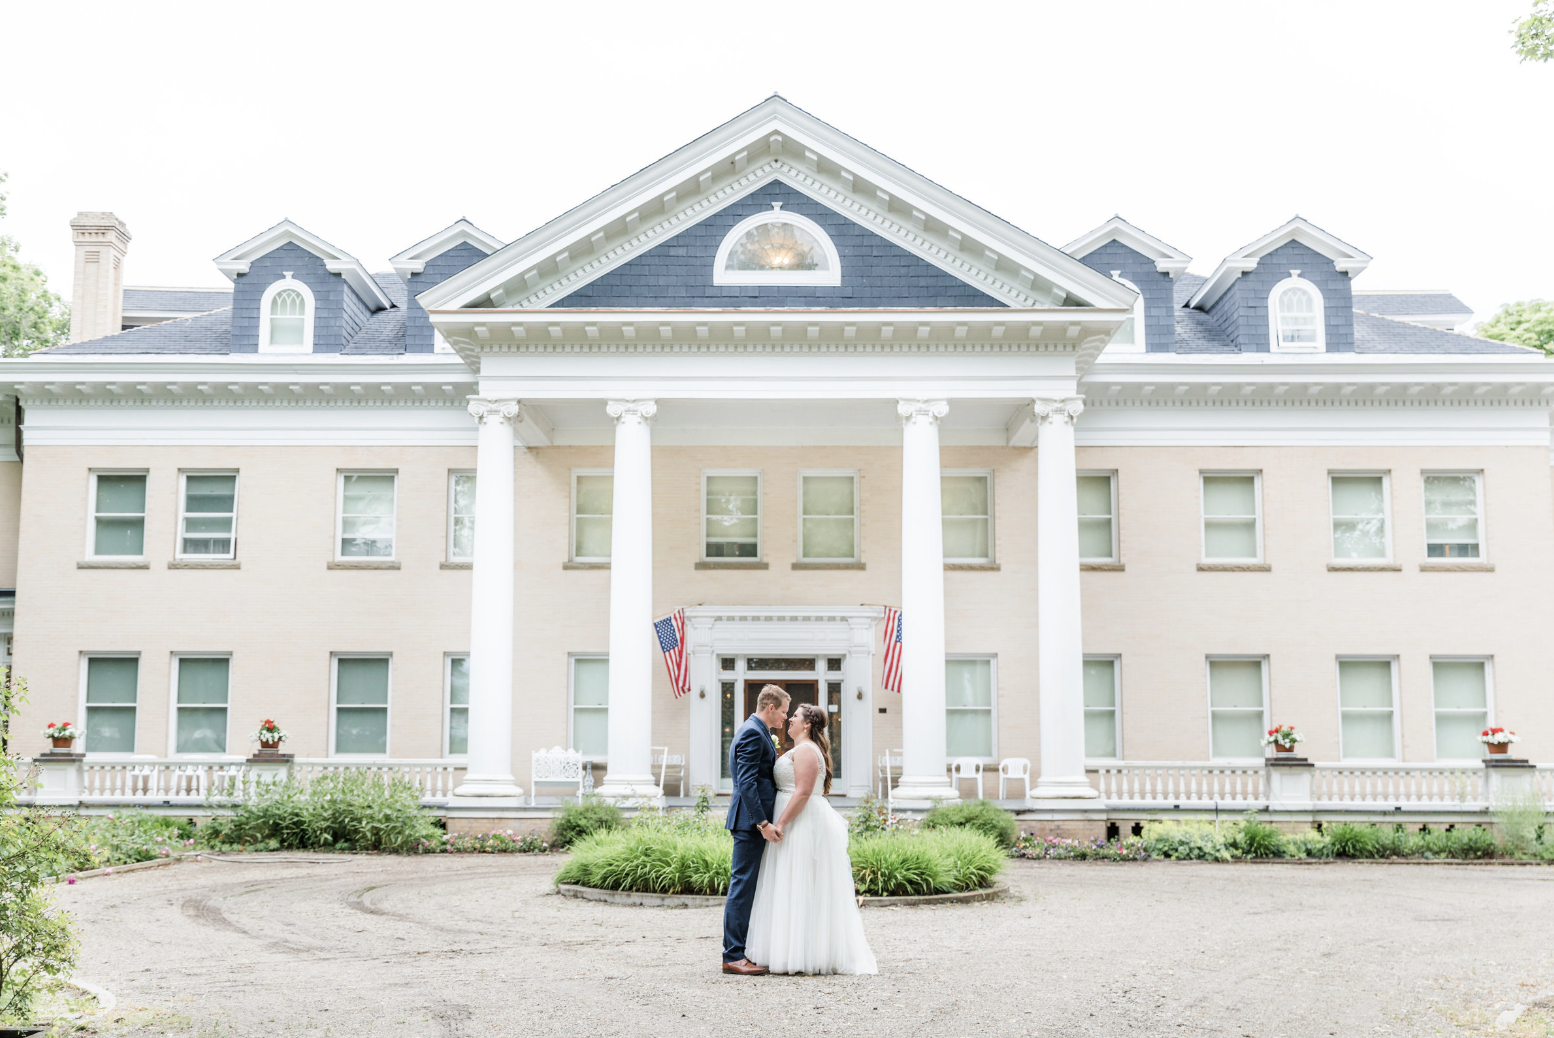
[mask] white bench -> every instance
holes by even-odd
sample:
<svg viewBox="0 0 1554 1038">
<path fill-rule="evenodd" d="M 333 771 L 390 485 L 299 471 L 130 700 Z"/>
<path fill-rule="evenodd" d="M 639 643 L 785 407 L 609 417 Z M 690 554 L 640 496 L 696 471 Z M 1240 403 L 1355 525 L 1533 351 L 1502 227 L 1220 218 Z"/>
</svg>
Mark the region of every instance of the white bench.
<svg viewBox="0 0 1554 1038">
<path fill-rule="evenodd" d="M 548 750 L 540 749 L 533 751 L 531 759 L 531 782 L 529 792 L 530 805 L 534 806 L 537 787 L 542 784 L 553 786 L 573 786 L 580 801 L 583 794 L 585 774 L 589 774 L 589 769 L 585 768 L 582 754 L 578 751 L 556 746 Z"/>
</svg>

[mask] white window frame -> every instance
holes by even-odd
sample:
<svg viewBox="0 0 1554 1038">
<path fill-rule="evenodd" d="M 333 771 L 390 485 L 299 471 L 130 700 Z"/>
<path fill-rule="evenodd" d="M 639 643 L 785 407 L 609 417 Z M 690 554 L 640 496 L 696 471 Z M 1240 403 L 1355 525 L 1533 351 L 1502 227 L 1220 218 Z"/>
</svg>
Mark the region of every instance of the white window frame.
<svg viewBox="0 0 1554 1038">
<path fill-rule="evenodd" d="M 1261 564 L 1265 555 L 1264 538 L 1264 515 L 1261 485 L 1262 472 L 1258 470 L 1199 470 L 1200 507 L 1200 558 L 1206 564 Z M 1205 477 L 1251 477 L 1253 481 L 1256 554 L 1251 557 L 1208 557 L 1207 552 L 1207 530 L 1210 517 L 1206 513 Z"/>
<path fill-rule="evenodd" d="M 450 652 L 444 654 L 443 669 L 443 723 L 442 756 L 447 759 L 464 760 L 468 759 L 468 752 L 461 754 L 454 754 L 450 748 L 451 726 L 451 711 L 454 707 L 451 701 L 451 675 L 453 663 L 456 659 L 465 659 L 467 668 L 471 653 L 467 652 Z M 465 705 L 462 709 L 466 710 L 466 717 L 471 705 Z"/>
<path fill-rule="evenodd" d="M 261 297 L 259 309 L 260 318 L 258 352 L 276 354 L 297 354 L 313 352 L 316 306 L 314 295 L 306 283 L 293 279 L 293 272 L 288 271 L 283 278 L 271 283 Z M 303 343 L 296 346 L 269 346 L 270 332 L 270 306 L 274 296 L 287 289 L 299 292 L 304 300 Z"/>
<path fill-rule="evenodd" d="M 1116 563 L 1120 561 L 1120 524 L 1118 512 L 1118 475 L 1116 470 L 1078 470 L 1075 477 L 1108 478 L 1110 487 L 1111 554 L 1105 557 L 1080 557 L 1080 563 Z M 1089 514 L 1082 513 L 1075 518 L 1093 517 Z M 1202 482 L 1200 473 L 1200 498 L 1202 494 Z"/>
<path fill-rule="evenodd" d="M 1340 761 L 1347 761 L 1385 763 L 1398 761 L 1400 756 L 1399 663 L 1397 656 L 1379 655 L 1350 655 L 1339 655 L 1335 659 L 1335 687 L 1339 716 Z M 1375 708 L 1345 708 L 1342 697 L 1341 664 L 1348 662 L 1386 662 L 1390 664 L 1391 687 L 1392 756 L 1380 758 L 1353 757 L 1348 754 L 1343 745 L 1344 718 L 1345 712 L 1367 713 L 1376 712 Z M 1432 708 L 1433 704 L 1433 690 L 1432 686 Z"/>
<path fill-rule="evenodd" d="M 88 651 L 80 653 L 79 662 L 77 727 L 80 733 L 82 751 L 88 757 L 123 757 L 126 751 L 92 752 L 86 749 L 88 673 L 89 660 L 96 658 L 127 658 L 136 660 L 136 697 L 133 707 L 135 711 L 134 746 L 128 753 L 133 756 L 138 750 L 140 671 L 141 653 L 133 651 Z M 122 706 L 127 704 L 100 704 L 106 706 Z"/>
<path fill-rule="evenodd" d="M 576 468 L 571 470 L 570 484 L 571 488 L 569 511 L 569 559 L 574 562 L 583 563 L 610 563 L 610 557 L 580 557 L 577 553 L 578 488 L 578 476 L 610 476 L 612 481 L 612 533 L 613 531 L 613 468 Z M 596 513 L 589 513 L 590 517 Z"/>
<path fill-rule="evenodd" d="M 1485 505 L 1484 476 L 1482 470 L 1422 470 L 1420 476 L 1420 484 L 1422 519 L 1424 526 L 1425 559 L 1444 562 L 1460 561 L 1477 563 L 1486 562 L 1488 554 L 1487 521 Z M 1430 543 L 1428 531 L 1429 516 L 1426 512 L 1425 478 L 1440 476 L 1456 477 L 1471 476 L 1475 479 L 1478 532 L 1478 556 L 1456 556 L 1431 557 L 1428 553 Z"/>
<path fill-rule="evenodd" d="M 798 563 L 856 563 L 861 561 L 861 507 L 859 469 L 800 469 L 797 475 L 797 505 L 796 555 Z M 830 557 L 807 557 L 804 552 L 803 530 L 804 512 L 803 484 L 806 477 L 850 477 L 853 482 L 853 496 L 854 500 L 853 523 L 854 555 L 848 558 Z"/>
<path fill-rule="evenodd" d="M 134 562 L 144 560 L 148 532 L 148 518 L 150 507 L 150 487 L 149 470 L 142 468 L 114 469 L 89 469 L 88 506 L 85 555 L 87 560 L 100 560 Z M 139 556 L 121 555 L 96 555 L 97 519 L 99 515 L 113 516 L 130 515 L 134 513 L 97 513 L 98 476 L 142 476 L 146 481 L 145 511 L 140 513 L 142 522 L 142 552 Z"/>
<path fill-rule="evenodd" d="M 1131 316 L 1134 323 L 1134 343 L 1130 344 L 1109 343 L 1105 348 L 1105 352 L 1112 354 L 1130 354 L 1147 352 L 1147 344 L 1145 324 L 1145 311 L 1143 294 L 1136 284 L 1121 275 L 1121 270 L 1109 271 L 1112 279 L 1136 293 L 1139 297 L 1133 306 Z"/>
<path fill-rule="evenodd" d="M 365 469 L 353 468 L 337 470 L 337 497 L 335 513 L 334 555 L 335 561 L 394 561 L 398 559 L 398 469 Z M 393 526 L 391 552 L 388 556 L 346 556 L 342 554 L 344 507 L 344 478 L 357 475 L 376 476 L 393 476 L 394 482 Z"/>
<path fill-rule="evenodd" d="M 1233 757 L 1215 756 L 1214 751 L 1213 721 L 1215 710 L 1212 698 L 1212 662 L 1244 662 L 1255 661 L 1261 663 L 1262 695 L 1260 734 L 1266 732 L 1269 726 L 1270 696 L 1269 657 L 1265 654 L 1213 654 L 1205 657 L 1205 690 L 1208 713 L 1208 757 L 1209 761 L 1251 762 L 1264 760 L 1263 756 L 1247 757 Z M 1232 710 L 1241 710 L 1246 708 L 1220 708 Z"/>
<path fill-rule="evenodd" d="M 387 759 L 392 754 L 394 658 L 392 652 L 332 652 L 330 659 L 330 688 L 327 757 L 351 760 L 368 760 Z M 383 753 L 356 754 L 336 752 L 337 710 L 338 662 L 342 659 L 359 659 L 364 658 L 389 660 L 386 702 L 383 708 L 385 712 L 385 748 Z"/>
<path fill-rule="evenodd" d="M 235 469 L 191 469 L 179 471 L 177 524 L 175 528 L 175 559 L 188 559 L 231 560 L 236 559 L 238 494 L 240 483 L 240 472 Z M 234 500 L 232 513 L 231 552 L 224 554 L 187 553 L 183 549 L 185 534 L 184 526 L 186 518 L 191 514 L 186 511 L 187 500 L 186 483 L 189 475 L 200 476 L 232 476 L 234 480 Z M 225 513 L 192 513 L 197 516 L 219 516 Z"/>
<path fill-rule="evenodd" d="M 234 655 L 230 652 L 173 652 L 169 676 L 169 691 L 168 756 L 183 759 L 213 759 L 217 760 L 242 759 L 246 754 L 233 753 L 233 735 L 232 678 L 231 661 Z M 222 753 L 180 753 L 177 749 L 178 719 L 181 707 L 178 701 L 178 676 L 184 659 L 225 659 L 229 661 L 226 710 L 227 714 L 226 751 Z"/>
<path fill-rule="evenodd" d="M 995 517 L 996 511 L 994 477 L 994 470 L 989 468 L 969 468 L 967 469 L 941 469 L 940 477 L 981 477 L 986 479 L 987 485 L 988 554 L 984 557 L 945 557 L 943 562 L 951 564 L 993 564 L 997 558 L 996 545 Z M 856 490 L 855 492 L 855 511 L 856 509 Z M 945 516 L 941 515 L 941 521 Z"/>
<path fill-rule="evenodd" d="M 1442 758 L 1438 756 L 1437 716 L 1440 711 L 1436 706 L 1434 678 L 1434 664 L 1438 662 L 1467 662 L 1480 663 L 1484 666 L 1485 684 L 1485 728 L 1496 726 L 1495 709 L 1494 656 L 1490 655 L 1431 655 L 1429 659 L 1431 676 L 1431 706 L 1432 760 L 1445 763 L 1476 762 L 1484 758 L 1487 752 L 1482 743 L 1479 756 L 1466 758 Z M 1447 709 L 1448 713 L 1464 713 L 1469 711 Z"/>
<path fill-rule="evenodd" d="M 762 469 L 733 469 L 715 468 L 701 470 L 701 506 L 700 561 L 718 563 L 751 563 L 764 561 L 764 473 Z M 707 483 L 708 477 L 752 477 L 756 477 L 756 540 L 757 554 L 752 558 L 721 556 L 710 556 L 706 555 L 708 522 L 707 502 L 708 496 Z"/>
<path fill-rule="evenodd" d="M 1293 353 L 1322 353 L 1326 351 L 1325 330 L 1325 301 L 1321 290 L 1313 283 L 1299 276 L 1299 270 L 1292 270 L 1290 277 L 1279 282 L 1271 289 L 1267 300 L 1270 332 L 1270 352 Z M 1314 300 L 1316 339 L 1314 343 L 1288 346 L 1282 344 L 1280 333 L 1278 307 L 1281 296 L 1293 287 L 1308 291 Z"/>
<path fill-rule="evenodd" d="M 457 478 L 467 476 L 473 478 L 477 474 L 475 469 L 449 469 L 447 484 L 447 526 L 446 557 L 449 562 L 473 562 L 473 540 L 469 556 L 455 554 L 455 530 L 457 514 L 454 509 L 456 497 L 454 489 Z M 471 512 L 470 516 L 472 523 L 475 513 Z"/>
<path fill-rule="evenodd" d="M 1114 734 L 1114 744 L 1118 750 L 1114 757 L 1092 757 L 1086 752 L 1085 757 L 1087 761 L 1116 761 L 1125 759 L 1122 737 L 1122 703 L 1121 654 L 1083 654 L 1083 661 L 1109 661 L 1113 664 Z M 1084 706 L 1083 713 L 1088 714 L 1093 708 Z"/>
<path fill-rule="evenodd" d="M 575 748 L 575 711 L 578 707 L 575 702 L 575 664 L 578 659 L 602 659 L 609 661 L 609 652 L 578 652 L 568 654 L 567 675 L 567 749 Z M 595 756 L 587 755 L 587 760 L 603 763 L 608 763 L 608 754 Z M 595 706 L 586 706 L 582 709 L 596 710 L 603 709 L 608 723 L 608 713 L 611 707 L 608 703 L 602 708 Z"/>
<path fill-rule="evenodd" d="M 989 661 L 990 698 L 989 715 L 991 752 L 989 756 L 978 758 L 985 764 L 996 764 L 999 759 L 998 696 L 998 654 L 980 653 L 946 653 L 944 658 L 946 662 L 957 660 Z M 949 709 L 966 710 L 979 708 L 950 707 L 946 705 L 946 725 Z M 823 675 L 820 680 L 823 686 L 826 679 Z"/>
<path fill-rule="evenodd" d="M 1329 492 L 1329 514 L 1328 541 L 1331 562 L 1336 565 L 1371 565 L 1391 564 L 1394 558 L 1393 517 L 1391 504 L 1392 500 L 1389 470 L 1328 470 Z M 1333 479 L 1350 477 L 1365 478 L 1381 477 L 1382 489 L 1385 557 L 1358 558 L 1348 557 L 1340 558 L 1336 555 L 1335 524 L 1339 517 L 1335 514 L 1333 502 Z"/>
<path fill-rule="evenodd" d="M 758 213 L 739 222 L 725 236 L 717 251 L 713 269 L 713 285 L 788 285 L 837 286 L 841 284 L 841 262 L 835 246 L 827 232 L 814 221 L 797 213 L 780 209 L 773 209 Z M 799 227 L 814 236 L 826 256 L 829 269 L 805 271 L 780 271 L 774 270 L 730 271 L 725 268 L 733 247 L 751 229 L 769 223 L 788 223 Z"/>
</svg>

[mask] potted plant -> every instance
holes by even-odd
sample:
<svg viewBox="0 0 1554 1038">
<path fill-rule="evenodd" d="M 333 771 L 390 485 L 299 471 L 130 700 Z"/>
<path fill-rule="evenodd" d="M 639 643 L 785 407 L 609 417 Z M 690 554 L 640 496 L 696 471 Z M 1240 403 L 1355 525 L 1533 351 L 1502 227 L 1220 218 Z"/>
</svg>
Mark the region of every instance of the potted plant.
<svg viewBox="0 0 1554 1038">
<path fill-rule="evenodd" d="M 1274 746 L 1276 753 L 1293 753 L 1296 743 L 1303 740 L 1303 736 L 1297 733 L 1292 725 L 1280 725 L 1268 730 L 1262 741 L 1264 745 L 1270 745 Z"/>
<path fill-rule="evenodd" d="M 55 750 L 70 751 L 74 740 L 78 737 L 78 731 L 72 723 L 67 721 L 60 723 L 49 723 L 42 734 L 46 738 L 50 739 Z"/>
<path fill-rule="evenodd" d="M 264 719 L 255 733 L 250 736 L 250 740 L 258 742 L 261 752 L 273 753 L 277 752 L 282 742 L 289 740 L 289 735 L 283 730 L 271 719 Z"/>
<path fill-rule="evenodd" d="M 1485 744 L 1490 754 L 1495 755 L 1503 755 L 1508 753 L 1510 744 L 1518 739 L 1516 732 L 1500 727 L 1492 727 L 1483 731 L 1478 738 L 1480 742 Z"/>
</svg>

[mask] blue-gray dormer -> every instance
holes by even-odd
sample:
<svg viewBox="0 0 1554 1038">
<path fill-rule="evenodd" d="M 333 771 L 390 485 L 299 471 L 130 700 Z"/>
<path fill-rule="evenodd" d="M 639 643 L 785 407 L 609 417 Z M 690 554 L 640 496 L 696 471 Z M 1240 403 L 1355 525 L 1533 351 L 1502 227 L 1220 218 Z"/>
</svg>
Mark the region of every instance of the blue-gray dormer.
<svg viewBox="0 0 1554 1038">
<path fill-rule="evenodd" d="M 1192 258 L 1117 216 L 1066 246 L 1063 251 L 1099 272 L 1128 284 L 1142 296 L 1142 323 L 1137 312 L 1132 327 L 1133 342 L 1123 342 L 1126 333 L 1113 340 L 1113 351 L 1137 351 L 1139 334 L 1142 330 L 1144 351 L 1153 352 L 1174 352 L 1176 348 L 1175 293 L 1173 282 L 1188 266 Z"/>
<path fill-rule="evenodd" d="M 426 311 L 415 297 L 501 248 L 501 242 L 463 218 L 445 229 L 391 258 L 391 264 L 406 284 L 409 298 L 405 329 L 405 352 L 410 353 L 429 353 L 434 351 L 436 337 Z"/>
</svg>

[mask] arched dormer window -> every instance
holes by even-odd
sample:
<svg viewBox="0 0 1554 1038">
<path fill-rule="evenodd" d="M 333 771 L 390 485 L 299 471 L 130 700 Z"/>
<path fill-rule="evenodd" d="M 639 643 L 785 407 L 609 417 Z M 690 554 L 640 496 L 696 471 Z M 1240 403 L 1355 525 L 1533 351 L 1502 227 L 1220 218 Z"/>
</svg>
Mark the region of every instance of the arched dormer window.
<svg viewBox="0 0 1554 1038">
<path fill-rule="evenodd" d="M 1270 336 L 1271 350 L 1277 352 L 1321 352 L 1325 351 L 1324 308 L 1321 292 L 1315 285 L 1300 277 L 1299 270 L 1291 270 L 1291 276 L 1276 285 L 1269 295 Z"/>
<path fill-rule="evenodd" d="M 1111 353 L 1141 353 L 1146 351 L 1146 327 L 1144 301 L 1137 285 L 1122 277 L 1120 271 L 1111 271 L 1111 278 L 1140 295 L 1133 307 L 1132 313 L 1114 335 L 1105 352 Z"/>
<path fill-rule="evenodd" d="M 840 262 L 836 248 L 824 230 L 812 220 L 797 214 L 782 211 L 779 203 L 774 203 L 772 211 L 759 213 L 740 222 L 725 237 L 716 254 L 713 280 L 715 285 L 805 285 L 834 286 L 840 284 Z"/>
<path fill-rule="evenodd" d="M 267 288 L 260 301 L 259 352 L 294 353 L 307 353 L 312 352 L 315 310 L 313 294 L 306 284 L 293 278 L 293 272 L 285 272 L 284 278 L 273 283 Z"/>
</svg>

